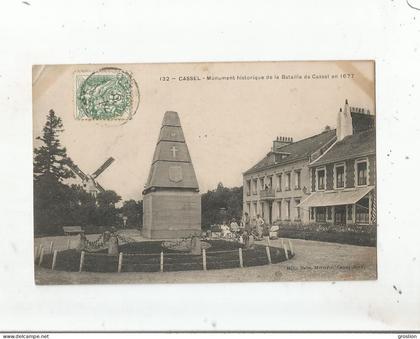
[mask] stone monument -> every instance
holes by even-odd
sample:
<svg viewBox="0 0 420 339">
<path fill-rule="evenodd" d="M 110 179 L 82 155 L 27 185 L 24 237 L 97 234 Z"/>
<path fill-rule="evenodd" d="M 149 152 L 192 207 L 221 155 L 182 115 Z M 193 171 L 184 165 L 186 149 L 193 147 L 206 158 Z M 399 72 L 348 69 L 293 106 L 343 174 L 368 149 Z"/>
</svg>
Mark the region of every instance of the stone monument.
<svg viewBox="0 0 420 339">
<path fill-rule="evenodd" d="M 143 192 L 143 236 L 149 238 L 158 238 L 165 239 L 186 237 L 201 234 L 201 199 L 198 184 L 179 118 L 177 112 L 167 111 L 164 116 L 148 179 Z"/>
</svg>

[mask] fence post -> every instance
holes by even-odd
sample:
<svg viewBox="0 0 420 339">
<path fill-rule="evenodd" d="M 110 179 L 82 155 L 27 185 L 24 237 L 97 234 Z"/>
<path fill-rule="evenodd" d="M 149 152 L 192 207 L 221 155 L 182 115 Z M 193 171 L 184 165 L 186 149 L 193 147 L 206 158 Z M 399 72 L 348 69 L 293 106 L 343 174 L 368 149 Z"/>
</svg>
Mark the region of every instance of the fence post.
<svg viewBox="0 0 420 339">
<path fill-rule="evenodd" d="M 163 272 L 163 259 L 164 259 L 163 255 L 163 251 L 161 251 L 160 260 L 160 271 Z"/>
<path fill-rule="evenodd" d="M 266 239 L 267 246 L 270 246 L 270 240 L 269 235 Z"/>
<path fill-rule="evenodd" d="M 269 246 L 266 246 L 266 250 L 268 262 L 270 264 L 272 263 L 271 259 L 271 255 Z"/>
<path fill-rule="evenodd" d="M 50 243 L 50 249 L 49 253 L 53 253 L 54 243 L 52 240 Z"/>
<path fill-rule="evenodd" d="M 68 239 L 67 242 L 67 250 L 70 249 L 70 239 Z"/>
<path fill-rule="evenodd" d="M 292 255 L 294 255 L 294 251 L 291 240 L 289 238 L 288 241 L 290 249 Z"/>
<path fill-rule="evenodd" d="M 41 247 L 40 256 L 38 265 L 41 265 L 42 261 L 43 261 L 44 249 L 45 248 Z"/>
<path fill-rule="evenodd" d="M 57 251 L 58 250 L 54 250 L 54 252 L 53 256 L 51 269 L 54 270 L 56 265 Z"/>
<path fill-rule="evenodd" d="M 79 272 L 82 272 L 83 267 L 84 263 L 85 253 L 84 251 L 81 251 L 80 262 L 79 268 Z"/>
<path fill-rule="evenodd" d="M 207 270 L 206 259 L 206 251 L 203 247 L 202 252 L 203 268 L 203 270 Z"/>
<path fill-rule="evenodd" d="M 287 261 L 289 258 L 287 248 L 287 247 L 284 243 L 284 248 L 283 246 L 286 258 Z"/>
<path fill-rule="evenodd" d="M 239 259 L 240 267 L 243 268 L 243 261 L 242 248 L 239 248 Z"/>
<path fill-rule="evenodd" d="M 120 252 L 119 254 L 118 269 L 118 273 L 120 273 L 122 268 L 123 254 L 123 252 Z"/>
</svg>

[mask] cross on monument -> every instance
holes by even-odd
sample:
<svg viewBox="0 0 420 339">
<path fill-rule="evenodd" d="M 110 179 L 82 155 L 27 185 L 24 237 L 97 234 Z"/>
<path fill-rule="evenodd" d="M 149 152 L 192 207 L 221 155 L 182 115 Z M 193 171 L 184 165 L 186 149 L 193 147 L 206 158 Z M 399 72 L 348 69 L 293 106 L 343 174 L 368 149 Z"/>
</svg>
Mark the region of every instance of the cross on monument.
<svg viewBox="0 0 420 339">
<path fill-rule="evenodd" d="M 170 150 L 171 151 L 174 158 L 176 157 L 176 152 L 179 150 L 174 146 L 172 146 Z"/>
</svg>

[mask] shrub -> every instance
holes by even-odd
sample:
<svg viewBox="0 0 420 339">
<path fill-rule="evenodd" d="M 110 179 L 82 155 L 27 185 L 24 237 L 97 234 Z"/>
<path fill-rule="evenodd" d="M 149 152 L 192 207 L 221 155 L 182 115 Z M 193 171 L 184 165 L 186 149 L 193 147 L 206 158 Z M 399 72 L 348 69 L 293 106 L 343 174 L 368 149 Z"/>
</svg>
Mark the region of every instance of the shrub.
<svg viewBox="0 0 420 339">
<path fill-rule="evenodd" d="M 360 225 L 356 224 L 340 225 L 329 223 L 310 223 L 306 224 L 299 222 L 295 222 L 283 223 L 278 221 L 274 223 L 279 227 L 278 236 L 283 237 L 310 240 L 322 241 L 365 246 L 376 246 L 376 225 Z"/>
</svg>

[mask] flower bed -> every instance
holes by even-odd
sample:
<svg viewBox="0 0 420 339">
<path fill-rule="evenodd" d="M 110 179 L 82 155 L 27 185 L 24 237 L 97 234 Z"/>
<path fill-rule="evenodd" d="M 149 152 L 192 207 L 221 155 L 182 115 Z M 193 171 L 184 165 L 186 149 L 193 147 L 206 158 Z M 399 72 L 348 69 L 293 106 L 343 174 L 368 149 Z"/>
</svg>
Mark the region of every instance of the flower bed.
<svg viewBox="0 0 420 339">
<path fill-rule="evenodd" d="M 183 253 L 163 247 L 161 241 L 147 241 L 130 243 L 120 246 L 120 250 L 123 254 L 122 272 L 156 272 L 160 271 L 160 260 L 161 252 L 164 251 L 163 270 L 168 271 L 203 270 L 203 259 L 202 255 L 193 255 L 189 253 Z M 243 246 L 237 242 L 220 240 L 208 240 L 211 246 L 206 251 L 207 270 L 213 269 L 236 268 L 240 267 L 239 256 L 239 248 Z M 106 250 L 96 252 L 85 252 L 85 259 L 82 271 L 97 272 L 117 272 L 118 264 L 118 256 L 113 256 L 107 255 Z M 55 269 L 66 271 L 78 271 L 80 262 L 80 252 L 72 249 L 58 252 Z M 253 249 L 242 249 L 244 267 L 251 266 L 268 265 L 268 260 L 265 246 L 255 244 Z M 280 248 L 270 247 L 270 254 L 272 263 L 278 263 L 286 260 L 284 250 Z M 52 254 L 45 254 L 41 266 L 47 268 L 51 268 L 52 260 Z M 293 256 L 289 250 L 288 255 L 290 259 Z"/>
</svg>

